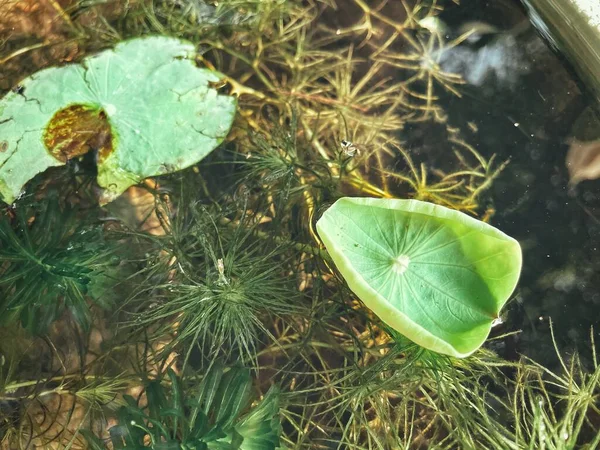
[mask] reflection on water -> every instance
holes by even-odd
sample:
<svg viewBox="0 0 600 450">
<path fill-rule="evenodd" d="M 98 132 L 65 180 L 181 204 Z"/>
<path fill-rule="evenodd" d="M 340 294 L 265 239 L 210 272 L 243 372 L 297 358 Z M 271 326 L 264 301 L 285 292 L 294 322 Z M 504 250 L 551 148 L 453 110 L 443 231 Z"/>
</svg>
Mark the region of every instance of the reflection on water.
<svg viewBox="0 0 600 450">
<path fill-rule="evenodd" d="M 519 80 L 522 75 L 530 72 L 529 62 L 522 49 L 518 44 L 518 37 L 510 35 L 501 35 L 480 46 L 474 45 L 458 46 L 445 52 L 441 58 L 440 65 L 446 71 L 463 74 L 463 77 L 467 83 L 480 89 L 486 89 L 489 93 L 492 89 L 490 85 L 500 88 L 514 91 L 517 87 Z"/>
</svg>

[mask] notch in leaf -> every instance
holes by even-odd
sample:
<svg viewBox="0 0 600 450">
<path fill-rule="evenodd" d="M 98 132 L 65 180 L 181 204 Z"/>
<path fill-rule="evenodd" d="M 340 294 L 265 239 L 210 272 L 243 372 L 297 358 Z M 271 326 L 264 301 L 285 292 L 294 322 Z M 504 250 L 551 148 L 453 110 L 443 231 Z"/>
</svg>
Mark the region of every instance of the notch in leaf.
<svg viewBox="0 0 600 450">
<path fill-rule="evenodd" d="M 387 324 L 418 344 L 433 351 L 457 357 L 466 357 L 481 346 L 489 334 L 493 322 L 516 287 L 522 264 L 521 250 L 517 241 L 491 226 L 457 211 L 422 201 L 410 200 L 358 198 L 342 198 L 326 211 L 317 224 L 317 230 L 336 266 L 354 293 Z"/>
</svg>

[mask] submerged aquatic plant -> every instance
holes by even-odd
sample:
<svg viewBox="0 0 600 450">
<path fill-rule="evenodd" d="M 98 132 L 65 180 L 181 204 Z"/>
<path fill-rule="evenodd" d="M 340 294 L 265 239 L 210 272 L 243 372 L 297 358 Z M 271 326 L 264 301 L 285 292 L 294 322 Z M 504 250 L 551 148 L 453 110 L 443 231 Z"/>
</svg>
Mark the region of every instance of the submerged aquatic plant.
<svg viewBox="0 0 600 450">
<path fill-rule="evenodd" d="M 299 296 L 290 282 L 286 280 L 286 271 L 291 269 L 289 258 L 285 251 L 288 247 L 257 231 L 252 217 L 244 213 L 238 218 L 230 219 L 196 202 L 188 205 L 180 204 L 177 211 L 163 217 L 167 232 L 165 236 L 146 236 L 160 253 L 157 262 L 144 270 L 146 280 L 129 301 L 136 306 L 132 325 L 159 326 L 162 333 L 171 331 L 176 335 L 167 346 L 167 351 L 181 345 L 188 348 L 185 359 L 186 363 L 193 348 L 198 346 L 206 358 L 222 355 L 251 362 L 256 359 L 257 347 L 263 337 L 269 335 L 267 323 L 279 315 L 288 315 L 300 311 L 300 305 L 295 303 Z M 147 302 L 148 295 L 152 295 L 152 303 Z"/>
<path fill-rule="evenodd" d="M 248 370 L 237 367 L 226 370 L 220 363 L 215 363 L 201 380 L 194 385 L 186 386 L 171 368 L 168 372 L 169 388 L 164 387 L 161 380 L 150 381 L 145 388 L 146 405 L 141 400 L 125 395 L 126 406 L 121 407 L 117 413 L 118 424 L 110 428 L 110 441 L 114 449 L 136 449 L 147 448 L 158 450 L 187 448 L 208 449 L 273 450 L 279 446 L 280 423 L 278 391 L 274 388 L 267 392 L 262 400 L 247 412 L 252 396 L 252 381 Z M 92 450 L 105 449 L 105 443 L 89 432 L 84 432 Z"/>
<path fill-rule="evenodd" d="M 75 427 L 54 434 L 14 407 L 13 398 L 23 396 L 23 405 L 52 392 L 60 397 L 86 395 L 109 384 L 96 399 L 108 402 L 103 411 L 119 425 L 114 427 L 112 444 L 134 448 L 151 445 L 178 448 L 184 443 L 204 448 L 216 414 L 179 398 L 196 398 L 198 377 L 193 368 L 213 366 L 218 355 L 252 365 L 257 390 L 264 393 L 273 382 L 283 388 L 281 445 L 287 448 L 346 448 L 361 449 L 420 448 L 445 449 L 468 448 L 515 449 L 538 448 L 548 435 L 559 449 L 562 428 L 569 430 L 573 443 L 598 442 L 591 420 L 597 412 L 597 370 L 580 382 L 578 369 L 561 375 L 557 392 L 550 375 L 525 360 L 519 367 L 488 350 L 503 345 L 502 337 L 490 341 L 467 358 L 459 359 L 427 351 L 399 335 L 363 305 L 336 274 L 315 230 L 315 218 L 340 196 L 410 197 L 478 215 L 487 199 L 481 195 L 499 173 L 485 148 L 475 150 L 464 140 L 460 120 L 447 125 L 442 95 L 461 95 L 461 77 L 442 71 L 437 58 L 447 45 L 439 36 L 422 29 L 421 21 L 442 11 L 443 2 L 424 0 L 389 2 L 383 1 L 145 0 L 119 3 L 87 2 L 70 11 L 51 1 L 59 16 L 83 52 L 136 36 L 156 34 L 186 39 L 195 46 L 195 63 L 225 74 L 213 88 L 238 96 L 238 115 L 225 151 L 214 152 L 199 165 L 177 175 L 185 178 L 181 189 L 169 189 L 174 177 L 162 177 L 155 205 L 144 212 L 163 223 L 152 235 L 132 230 L 121 234 L 119 242 L 136 271 L 131 277 L 119 273 L 125 300 L 106 326 L 115 340 L 85 354 L 82 372 L 65 376 L 31 376 L 20 368 L 14 369 L 1 400 L 0 420 L 14 430 L 31 429 L 29 441 L 13 432 L 2 444 L 25 447 L 31 442 L 67 448 L 85 448 Z M 417 126 L 426 135 L 434 122 L 448 133 L 436 143 L 440 165 L 410 139 Z M 144 393 L 115 414 L 112 410 L 131 386 L 138 388 L 152 378 Z M 132 372 L 133 383 L 123 386 L 101 377 L 115 368 Z M 275 401 L 256 421 L 274 438 Z M 72 415 L 40 401 L 58 422 L 68 423 Z M 196 410 L 206 413 L 208 426 L 195 428 L 190 413 Z M 95 429 L 96 439 L 85 433 L 97 448 L 105 448 L 104 434 Z M 540 409 L 534 411 L 536 396 L 545 389 L 549 396 Z M 22 54 L 10 48 L 1 61 L 15 61 Z M 160 376 L 165 367 L 172 367 L 178 381 Z M 222 439 L 228 449 L 238 444 L 230 434 Z M 200 139 L 196 129 L 189 139 Z M 94 417 L 92 425 L 106 424 Z"/>
<path fill-rule="evenodd" d="M 85 328 L 89 327 L 91 319 L 89 301 L 106 308 L 110 303 L 102 289 L 109 269 L 119 262 L 115 246 L 108 243 L 100 225 L 82 220 L 82 212 L 71 206 L 62 206 L 56 196 L 51 197 L 34 206 L 20 203 L 16 209 L 3 213 L 0 217 L 0 322 L 5 324 L 17 321 L 33 333 L 44 333 L 48 326 L 66 310 L 77 323 Z"/>
</svg>

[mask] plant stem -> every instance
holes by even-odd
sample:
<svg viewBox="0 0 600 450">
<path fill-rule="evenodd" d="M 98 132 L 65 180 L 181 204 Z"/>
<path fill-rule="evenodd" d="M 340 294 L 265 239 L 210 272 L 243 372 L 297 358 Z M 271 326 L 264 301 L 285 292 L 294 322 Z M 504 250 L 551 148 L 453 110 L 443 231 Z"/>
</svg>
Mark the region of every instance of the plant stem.
<svg viewBox="0 0 600 450">
<path fill-rule="evenodd" d="M 94 380 L 109 381 L 114 379 L 111 377 L 105 377 L 94 375 L 85 375 L 74 374 L 70 375 L 60 376 L 37 380 L 30 380 L 8 384 L 4 386 L 3 392 L 12 392 L 21 388 L 39 385 L 52 382 L 63 382 L 71 380 Z M 36 396 L 47 395 L 53 393 L 63 393 L 68 392 L 59 387 L 60 388 L 56 388 L 36 394 Z M 14 400 L 18 397 L 0 397 L 0 400 Z M 27 398 L 32 397 L 29 395 L 19 398 Z"/>
<path fill-rule="evenodd" d="M 265 240 L 272 239 L 279 244 L 291 244 L 294 249 L 300 252 L 308 253 L 319 257 L 328 263 L 332 260 L 326 250 L 314 246 L 309 244 L 294 242 L 278 236 L 273 236 L 263 231 L 255 230 L 252 232 L 258 237 Z M 224 218 L 220 218 L 220 224 L 236 228 L 240 226 L 239 222 Z"/>
</svg>

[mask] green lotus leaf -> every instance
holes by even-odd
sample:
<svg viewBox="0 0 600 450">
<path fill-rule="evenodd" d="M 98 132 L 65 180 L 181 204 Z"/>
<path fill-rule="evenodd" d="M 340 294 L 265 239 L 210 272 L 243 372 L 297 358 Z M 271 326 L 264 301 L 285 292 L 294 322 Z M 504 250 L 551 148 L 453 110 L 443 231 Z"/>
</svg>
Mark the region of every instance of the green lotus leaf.
<svg viewBox="0 0 600 450">
<path fill-rule="evenodd" d="M 425 202 L 413 200 L 358 198 L 342 198 L 327 210 L 317 224 L 317 230 L 335 264 L 353 292 L 387 324 L 421 346 L 437 352 L 458 357 L 466 357 L 481 346 L 489 334 L 493 322 L 514 290 L 519 277 L 522 261 L 521 250 L 517 241 L 491 226 L 457 211 Z"/>
<path fill-rule="evenodd" d="M 222 74 L 197 67 L 194 61 L 194 48 L 192 44 L 178 39 L 165 37 L 148 37 L 121 42 L 115 48 L 84 59 L 81 63 L 43 70 L 22 81 L 19 86 L 0 100 L 0 197 L 9 204 L 19 195 L 25 184 L 37 174 L 51 167 L 65 164 L 68 159 L 81 155 L 92 149 L 97 151 L 98 184 L 105 189 L 100 202 L 105 203 L 115 198 L 130 186 L 150 176 L 155 176 L 183 169 L 201 160 L 221 143 L 229 131 L 235 114 L 236 102 L 233 97 L 219 94 L 212 84 L 222 79 Z"/>
</svg>

